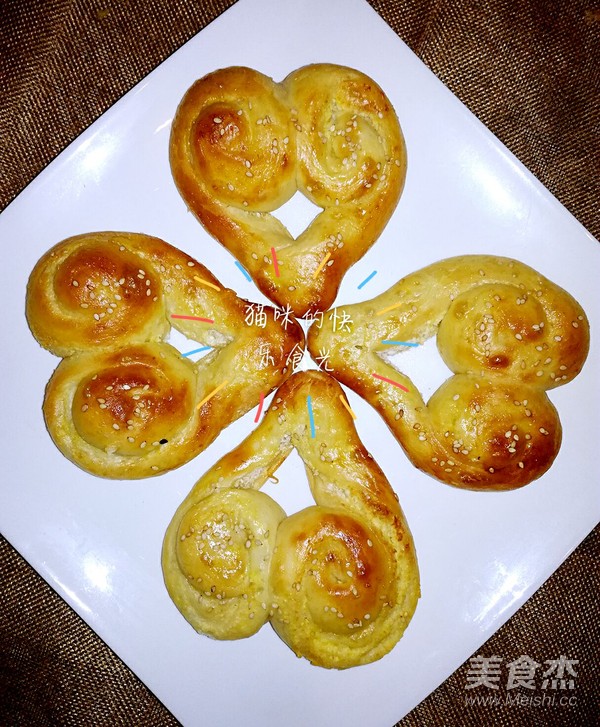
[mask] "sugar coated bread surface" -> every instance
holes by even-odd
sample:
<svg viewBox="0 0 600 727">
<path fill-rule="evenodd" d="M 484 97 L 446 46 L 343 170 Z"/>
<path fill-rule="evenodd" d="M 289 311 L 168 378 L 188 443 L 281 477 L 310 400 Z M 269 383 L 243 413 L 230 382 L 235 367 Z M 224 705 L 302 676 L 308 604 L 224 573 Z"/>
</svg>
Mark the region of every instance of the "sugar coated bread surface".
<svg viewBox="0 0 600 727">
<path fill-rule="evenodd" d="M 242 264 L 265 295 L 280 306 L 288 306 L 299 318 L 331 307 L 347 269 L 363 256 L 382 232 L 398 202 L 405 180 L 406 158 L 404 142 L 397 116 L 388 98 L 374 80 L 356 70 L 332 64 L 313 64 L 294 71 L 281 83 L 245 66 L 214 71 L 196 82 L 183 97 L 173 121 L 170 145 L 171 168 L 176 185 L 187 205 L 210 234 L 220 241 Z M 298 190 L 322 210 L 296 240 L 272 212 L 289 200 Z"/>
<path fill-rule="evenodd" d="M 119 232 L 81 234 L 58 243 L 39 260 L 30 276 L 27 291 L 26 312 L 30 328 L 40 344 L 62 359 L 46 387 L 43 410 L 48 431 L 63 455 L 94 475 L 113 478 L 139 478 L 159 474 L 184 464 L 206 448 L 224 428 L 254 406 L 291 374 L 288 358 L 294 347 L 303 347 L 303 333 L 295 320 L 281 318 L 274 309 L 242 300 L 225 287 L 200 263 L 162 240 L 147 235 Z M 195 363 L 165 341 L 172 327 L 211 351 Z"/>
<path fill-rule="evenodd" d="M 165 534 L 162 559 L 165 584 L 176 606 L 197 631 L 220 640 L 250 637 L 269 620 L 281 638 L 299 655 L 319 666 L 342 669 L 375 661 L 390 651 L 401 637 L 413 615 L 420 593 L 418 566 L 411 534 L 397 499 L 386 477 L 359 440 L 340 385 L 323 372 L 297 372 L 275 392 L 272 404 L 257 428 L 238 446 L 212 467 L 196 484 L 176 512 Z M 303 461 L 315 504 L 288 517 L 279 505 L 260 490 L 295 447 Z M 289 486 L 282 479 L 277 487 Z"/>
<path fill-rule="evenodd" d="M 570 382 L 581 370 L 589 349 L 589 325 L 584 311 L 570 294 L 518 260 L 484 255 L 468 255 L 440 261 L 407 276 L 376 298 L 330 311 L 321 323 L 311 326 L 308 336 L 308 348 L 317 361 L 326 351 L 332 375 L 362 396 L 380 413 L 415 466 L 442 481 L 459 487 L 487 490 L 500 490 L 518 488 L 541 476 L 550 467 L 559 450 L 562 432 L 559 416 L 545 391 Z M 412 381 L 402 373 L 402 359 L 389 356 L 403 347 L 386 345 L 391 341 L 421 344 L 436 334 L 441 357 L 454 374 L 425 402 Z M 344 319 L 343 328 L 335 324 Z"/>
</svg>

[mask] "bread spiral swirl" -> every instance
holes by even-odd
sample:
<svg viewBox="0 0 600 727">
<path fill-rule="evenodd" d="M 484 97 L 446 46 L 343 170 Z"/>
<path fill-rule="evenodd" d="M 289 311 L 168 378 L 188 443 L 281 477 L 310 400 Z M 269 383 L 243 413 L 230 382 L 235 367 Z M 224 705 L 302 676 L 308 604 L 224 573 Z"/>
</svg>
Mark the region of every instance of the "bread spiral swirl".
<svg viewBox="0 0 600 727">
<path fill-rule="evenodd" d="M 247 326 L 247 310 L 255 307 L 224 288 L 204 266 L 162 240 L 140 234 L 116 232 L 82 234 L 60 242 L 44 255 L 32 271 L 28 284 L 26 310 L 30 329 L 41 345 L 62 358 L 46 389 L 43 410 L 48 432 L 63 454 L 87 471 L 103 477 L 136 478 L 156 475 L 184 464 L 208 446 L 222 429 L 254 406 L 289 375 L 286 361 L 293 347 L 303 344 L 303 333 L 295 320 L 279 318 L 273 309 L 261 306 L 262 326 Z M 172 326 L 191 339 L 214 349 L 208 355 L 193 363 L 165 340 Z"/>
<path fill-rule="evenodd" d="M 262 292 L 279 306 L 288 306 L 299 317 L 329 308 L 348 268 L 363 256 L 382 232 L 396 206 L 403 187 L 406 170 L 405 146 L 397 117 L 387 97 L 372 79 L 353 69 L 331 64 L 316 64 L 297 69 L 280 84 L 252 69 L 237 66 L 218 70 L 197 81 L 185 94 L 174 117 L 170 145 L 171 173 L 184 200 L 209 233 L 221 242 L 246 268 Z M 297 189 L 323 210 L 296 240 L 272 212 L 290 199 Z"/>
<path fill-rule="evenodd" d="M 344 318 L 343 330 L 333 324 L 312 325 L 308 337 L 309 350 L 315 358 L 325 354 L 333 375 L 367 400 L 380 413 L 413 463 L 421 470 L 448 484 L 471 489 L 503 490 L 520 487 L 541 476 L 550 467 L 560 448 L 562 430 L 558 414 L 545 391 L 569 382 L 581 371 L 589 349 L 589 325 L 583 309 L 568 293 L 523 263 L 506 258 L 483 255 L 467 255 L 440 261 L 407 276 L 374 299 L 330 311 L 329 321 Z M 412 381 L 392 366 L 387 342 L 420 344 L 437 333 L 438 350 L 454 374 L 425 402 Z"/>
<path fill-rule="evenodd" d="M 196 630 L 219 639 L 237 639 L 254 633 L 268 620 L 294 652 L 317 665 L 340 669 L 372 662 L 389 652 L 401 637 L 414 612 L 419 595 L 419 575 L 412 538 L 397 499 L 387 479 L 360 442 L 349 413 L 340 399 L 344 394 L 336 381 L 322 372 L 297 372 L 275 393 L 273 403 L 257 428 L 200 479 L 177 510 L 167 529 L 163 545 L 163 571 L 167 589 L 177 607 Z M 288 517 L 277 504 L 259 490 L 295 447 L 305 465 L 315 504 Z"/>
</svg>

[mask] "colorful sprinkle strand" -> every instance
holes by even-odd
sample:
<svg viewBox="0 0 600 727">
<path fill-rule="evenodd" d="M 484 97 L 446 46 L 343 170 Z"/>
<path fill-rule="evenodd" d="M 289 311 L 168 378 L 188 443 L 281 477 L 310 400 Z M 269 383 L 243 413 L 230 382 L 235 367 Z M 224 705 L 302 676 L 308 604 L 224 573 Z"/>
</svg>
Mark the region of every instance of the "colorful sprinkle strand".
<svg viewBox="0 0 600 727">
<path fill-rule="evenodd" d="M 209 400 L 220 390 L 228 384 L 228 380 L 225 380 L 219 385 L 209 394 L 202 400 L 197 404 L 196 409 L 198 410 Z"/>
<path fill-rule="evenodd" d="M 357 287 L 359 290 L 367 284 L 377 273 L 376 269 L 364 280 L 360 283 Z"/>
<path fill-rule="evenodd" d="M 241 264 L 239 261 L 236 261 L 235 264 L 246 278 L 247 280 L 251 282 L 252 280 L 251 276 L 250 275 Z"/>
<path fill-rule="evenodd" d="M 220 291 L 221 290 L 218 286 L 203 279 L 197 276 L 193 276 L 193 279 L 200 283 L 204 285 L 212 288 L 216 290 L 216 291 Z"/>
<path fill-rule="evenodd" d="M 317 279 L 316 278 L 323 268 L 331 256 L 331 252 L 328 252 L 319 265 L 313 275 L 313 279 Z"/>
<path fill-rule="evenodd" d="M 390 340 L 382 340 L 381 342 L 382 344 L 391 345 L 398 345 L 410 347 L 416 347 L 420 345 L 419 343 Z"/>
<path fill-rule="evenodd" d="M 353 419 L 357 419 L 356 415 L 353 411 L 343 395 L 341 394 L 340 393 L 339 398 L 340 400 L 344 406 L 348 411 L 352 417 Z"/>
<path fill-rule="evenodd" d="M 272 261 L 274 269 L 275 275 L 276 277 L 280 277 L 279 267 L 276 252 L 274 247 L 271 247 L 271 251 Z"/>
<path fill-rule="evenodd" d="M 187 315 L 171 314 L 171 318 L 176 319 L 192 320 L 209 323 L 213 324 L 215 320 L 196 316 Z"/>
<path fill-rule="evenodd" d="M 377 311 L 376 315 L 382 315 L 396 308 L 400 307 L 405 304 L 401 302 L 400 302 L 387 307 L 378 311 Z"/>
<path fill-rule="evenodd" d="M 315 438 L 316 434 L 315 430 L 314 417 L 312 407 L 312 400 L 310 394 L 307 398 L 307 405 L 311 434 L 311 438 Z"/>
<path fill-rule="evenodd" d="M 258 409 L 256 416 L 254 420 L 255 423 L 258 423 L 260 416 L 261 415 L 264 403 L 264 395 L 262 392 L 260 395 L 260 399 Z"/>
<path fill-rule="evenodd" d="M 211 349 L 211 347 L 209 346 L 203 346 L 201 347 L 182 354 L 182 356 L 187 357 L 195 354 L 201 352 Z"/>
<path fill-rule="evenodd" d="M 385 377 L 379 375 L 375 373 L 372 373 L 373 377 L 393 385 L 401 389 L 406 392 L 409 392 L 409 389 L 404 386 L 398 382 L 395 381 Z"/>
</svg>

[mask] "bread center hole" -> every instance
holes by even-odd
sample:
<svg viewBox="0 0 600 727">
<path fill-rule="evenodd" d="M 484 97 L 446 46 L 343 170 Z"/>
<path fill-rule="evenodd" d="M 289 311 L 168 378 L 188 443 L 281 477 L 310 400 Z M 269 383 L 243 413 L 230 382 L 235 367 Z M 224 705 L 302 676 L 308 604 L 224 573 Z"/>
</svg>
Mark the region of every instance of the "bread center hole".
<svg viewBox="0 0 600 727">
<path fill-rule="evenodd" d="M 271 214 L 284 224 L 292 236 L 297 239 L 300 235 L 312 222 L 322 209 L 306 198 L 301 192 L 297 191 L 288 202 L 275 210 Z"/>
<path fill-rule="evenodd" d="M 426 402 L 442 383 L 453 375 L 442 359 L 437 348 L 436 336 L 433 336 L 422 345 L 404 348 L 399 346 L 389 345 L 384 352 L 379 352 L 380 356 L 395 369 L 408 376 L 421 393 Z"/>
</svg>

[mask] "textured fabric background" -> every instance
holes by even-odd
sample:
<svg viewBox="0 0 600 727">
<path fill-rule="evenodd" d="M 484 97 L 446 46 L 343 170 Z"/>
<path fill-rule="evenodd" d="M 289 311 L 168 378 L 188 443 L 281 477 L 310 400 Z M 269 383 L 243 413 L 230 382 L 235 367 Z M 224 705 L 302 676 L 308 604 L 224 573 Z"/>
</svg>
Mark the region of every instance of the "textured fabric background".
<svg viewBox="0 0 600 727">
<path fill-rule="evenodd" d="M 599 238 L 600 5 L 580 0 L 371 0 L 371 4 L 442 81 L 443 81 L 592 233 Z M 48 0 L 44 1 L 0 0 L 0 209 L 6 206 L 62 149 L 154 67 L 233 3 L 229 0 Z M 0 725 L 174 725 L 178 723 L 126 667 L 4 540 L 0 540 Z M 404 725 L 591 725 L 600 723 L 598 679 L 599 627 L 599 537 L 597 528 L 522 609 L 476 653 L 486 656 L 501 655 L 506 663 L 526 654 L 539 662 L 564 656 L 579 660 L 573 707 L 464 706 L 468 662 L 400 723 Z"/>
</svg>

